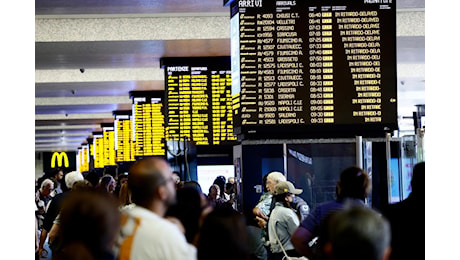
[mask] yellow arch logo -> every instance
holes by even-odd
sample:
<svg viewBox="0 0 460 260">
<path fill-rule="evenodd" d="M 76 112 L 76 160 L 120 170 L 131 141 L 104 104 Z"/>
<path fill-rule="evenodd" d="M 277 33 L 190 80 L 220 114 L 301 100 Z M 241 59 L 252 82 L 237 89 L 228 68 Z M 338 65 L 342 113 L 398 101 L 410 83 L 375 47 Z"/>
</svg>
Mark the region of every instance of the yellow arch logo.
<svg viewBox="0 0 460 260">
<path fill-rule="evenodd" d="M 51 168 L 55 168 L 56 166 L 56 161 L 57 159 L 57 163 L 58 167 L 62 167 L 62 162 L 64 159 L 64 165 L 65 167 L 69 167 L 69 162 L 67 154 L 64 152 L 54 152 L 52 156 L 51 163 Z"/>
</svg>

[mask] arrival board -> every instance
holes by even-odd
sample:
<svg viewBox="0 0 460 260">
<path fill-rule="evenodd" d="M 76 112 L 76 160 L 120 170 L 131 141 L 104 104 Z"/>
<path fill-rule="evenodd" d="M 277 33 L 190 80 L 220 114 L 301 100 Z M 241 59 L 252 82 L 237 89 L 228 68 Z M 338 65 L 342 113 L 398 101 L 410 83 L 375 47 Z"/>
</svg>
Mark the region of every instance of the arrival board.
<svg viewBox="0 0 460 260">
<path fill-rule="evenodd" d="M 389 0 L 372 0 L 350 1 L 341 0 L 325 1 L 261 1 L 233 1 L 232 6 L 231 31 L 232 93 L 234 113 L 235 133 L 255 136 L 259 134 L 294 133 L 305 135 L 313 134 L 336 135 L 368 135 L 397 129 L 396 46 L 396 2 Z"/>
</svg>

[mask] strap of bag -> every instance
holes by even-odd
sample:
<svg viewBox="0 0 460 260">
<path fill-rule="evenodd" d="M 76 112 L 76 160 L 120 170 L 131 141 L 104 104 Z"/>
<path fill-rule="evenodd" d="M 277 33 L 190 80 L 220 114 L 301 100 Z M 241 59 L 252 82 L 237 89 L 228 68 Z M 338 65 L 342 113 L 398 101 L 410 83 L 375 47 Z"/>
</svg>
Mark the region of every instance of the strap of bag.
<svg viewBox="0 0 460 260">
<path fill-rule="evenodd" d="M 271 227 L 275 237 L 285 256 L 285 259 L 288 260 L 290 259 L 285 250 L 276 232 L 275 228 L 276 222 L 274 223 L 272 223 Z"/>
</svg>

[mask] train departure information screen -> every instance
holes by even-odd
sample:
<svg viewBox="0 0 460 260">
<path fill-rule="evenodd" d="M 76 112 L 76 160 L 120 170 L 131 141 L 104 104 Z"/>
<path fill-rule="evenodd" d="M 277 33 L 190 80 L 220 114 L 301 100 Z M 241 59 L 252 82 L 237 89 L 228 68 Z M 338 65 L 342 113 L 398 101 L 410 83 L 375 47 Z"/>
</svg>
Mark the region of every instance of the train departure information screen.
<svg viewBox="0 0 460 260">
<path fill-rule="evenodd" d="M 132 111 L 114 111 L 115 121 L 114 119 L 115 133 L 115 140 L 116 162 L 126 162 L 135 161 L 134 152 L 135 154 L 132 129 L 133 122 L 132 121 Z"/>
<path fill-rule="evenodd" d="M 208 57 L 204 58 L 165 58 L 161 61 L 164 65 L 165 74 L 166 106 L 166 140 L 189 138 L 187 139 L 193 141 L 198 145 L 216 145 L 234 142 L 237 138 L 233 133 L 233 118 L 232 111 L 230 57 Z"/>
<path fill-rule="evenodd" d="M 116 165 L 115 156 L 115 143 L 114 124 L 112 123 L 105 124 L 105 122 L 102 126 L 103 132 L 103 141 L 104 153 L 103 151 L 104 157 L 104 166 L 114 166 Z"/>
<path fill-rule="evenodd" d="M 93 152 L 94 164 L 94 168 L 104 168 L 104 142 L 103 133 L 101 132 L 93 132 Z"/>
<path fill-rule="evenodd" d="M 86 145 L 82 145 L 80 160 L 80 172 L 88 172 L 89 170 L 90 159 L 89 158 L 89 144 L 84 144 Z"/>
<path fill-rule="evenodd" d="M 280 133 L 333 133 L 344 132 L 363 135 L 367 133 L 393 130 L 397 129 L 396 44 L 396 2 L 391 0 L 371 0 L 349 1 L 342 0 L 320 1 L 234 1 L 232 5 L 231 34 L 232 70 L 232 94 L 235 119 L 235 129 L 237 134 Z"/>
<path fill-rule="evenodd" d="M 164 122 L 163 103 L 161 102 L 161 98 L 149 96 L 147 92 L 144 96 L 133 96 L 133 139 L 135 143 L 135 157 L 154 156 L 165 156 L 165 143 Z M 164 95 L 163 91 L 160 95 Z"/>
</svg>

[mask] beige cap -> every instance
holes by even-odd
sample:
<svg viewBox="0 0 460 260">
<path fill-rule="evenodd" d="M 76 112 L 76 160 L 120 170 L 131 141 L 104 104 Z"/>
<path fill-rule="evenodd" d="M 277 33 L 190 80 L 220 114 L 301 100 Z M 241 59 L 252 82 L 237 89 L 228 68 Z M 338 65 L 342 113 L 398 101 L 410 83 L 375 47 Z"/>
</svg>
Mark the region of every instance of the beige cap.
<svg viewBox="0 0 460 260">
<path fill-rule="evenodd" d="M 302 193 L 304 191 L 301 189 L 296 189 L 292 183 L 288 181 L 283 181 L 276 184 L 274 192 L 275 195 L 278 195 L 286 193 L 296 194 L 297 195 Z"/>
</svg>

